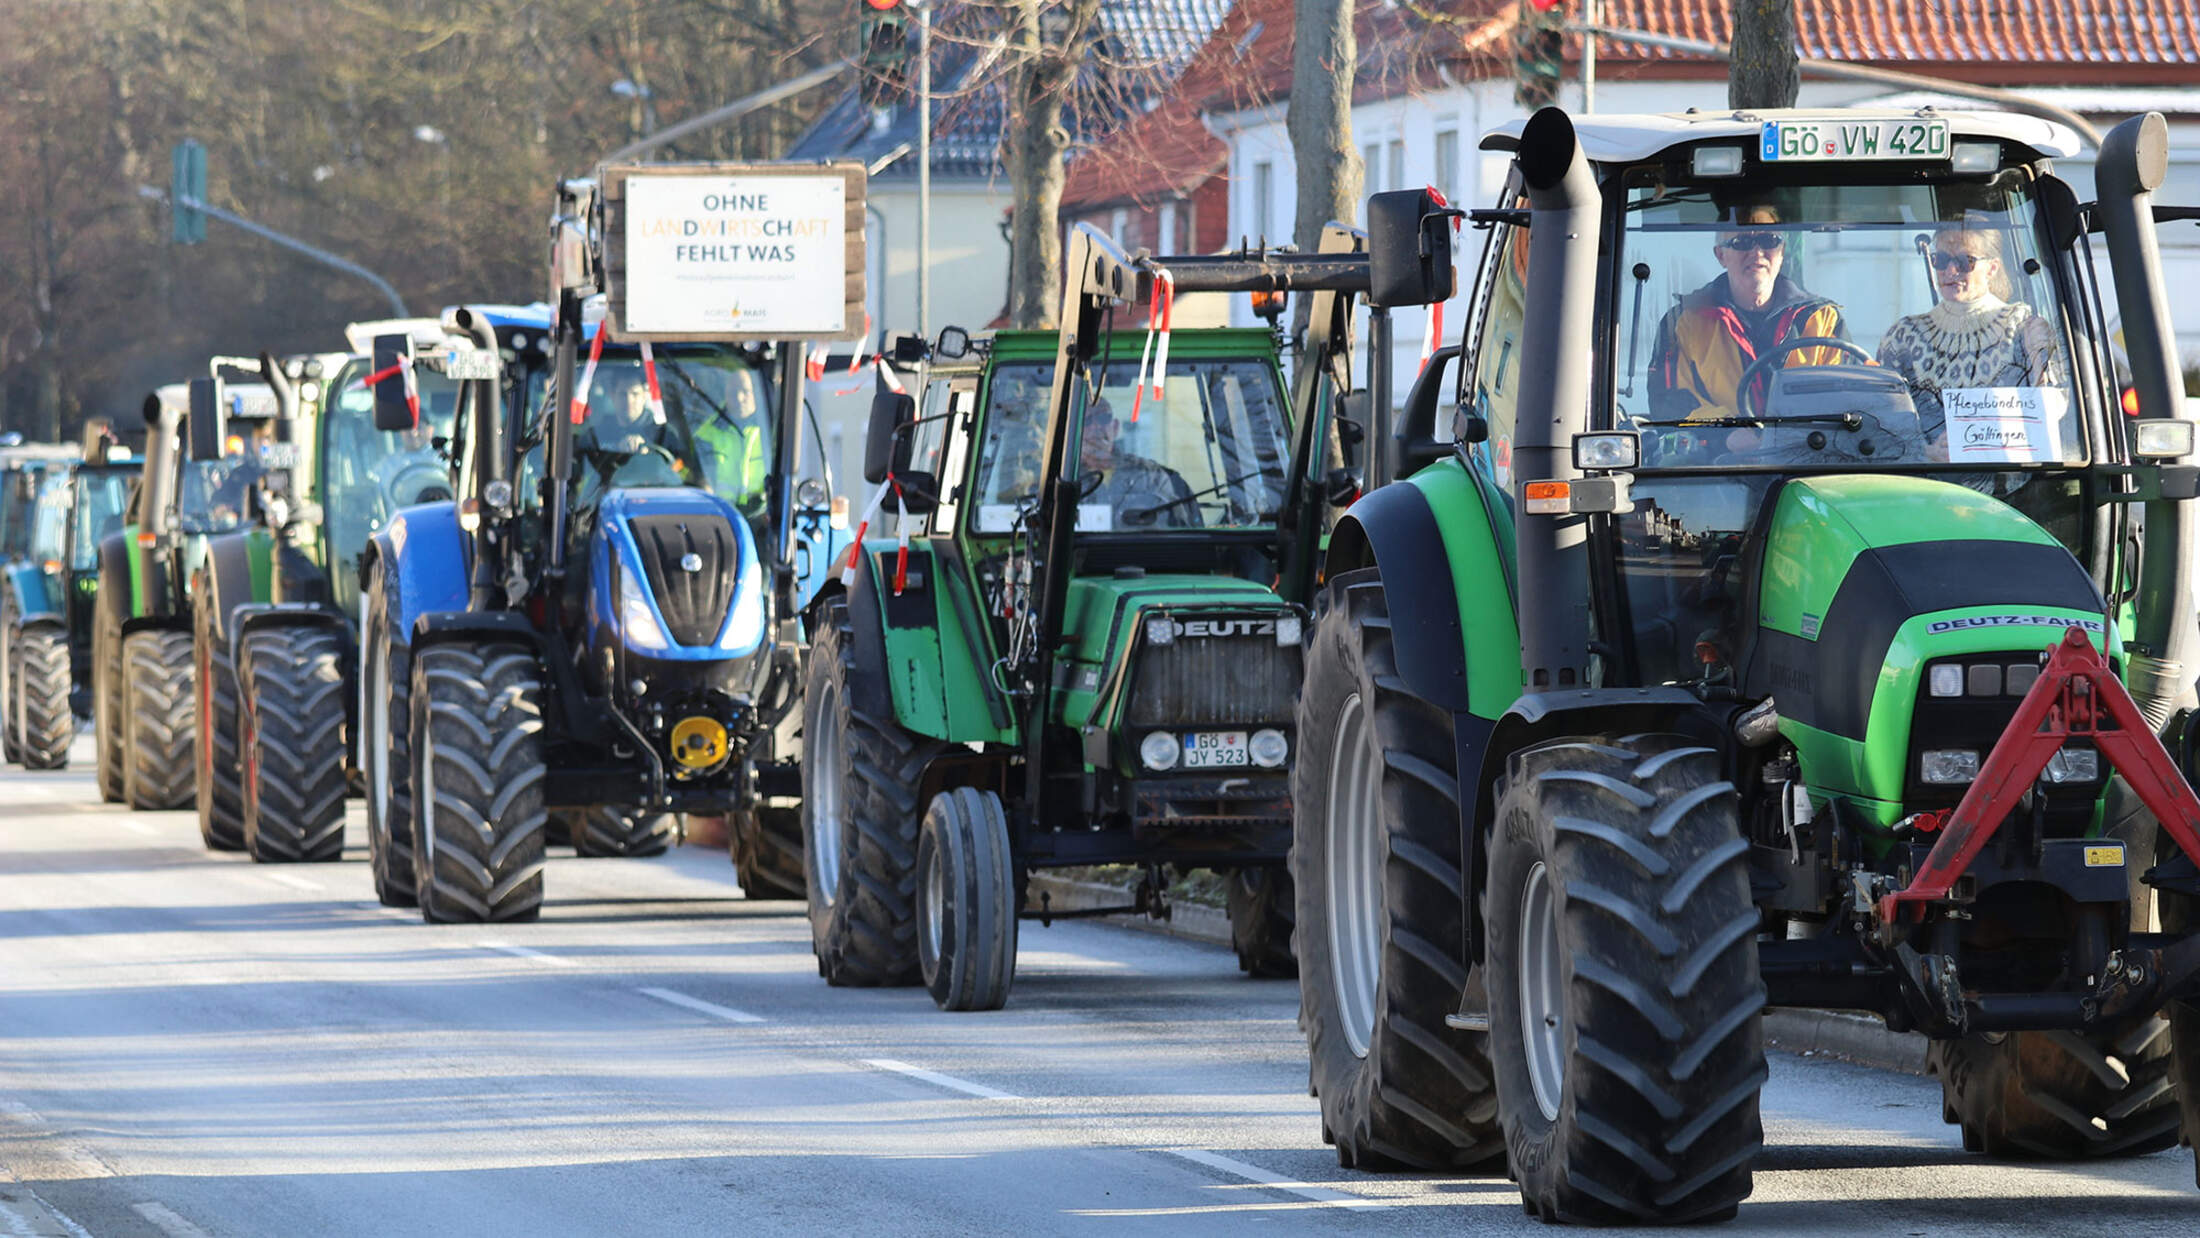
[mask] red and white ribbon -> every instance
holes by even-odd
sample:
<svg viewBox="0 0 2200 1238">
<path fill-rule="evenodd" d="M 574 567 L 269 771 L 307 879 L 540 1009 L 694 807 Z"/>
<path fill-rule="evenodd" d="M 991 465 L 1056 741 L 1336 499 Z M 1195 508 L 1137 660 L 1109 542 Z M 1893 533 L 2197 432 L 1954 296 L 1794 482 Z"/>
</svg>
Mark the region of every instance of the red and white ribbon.
<svg viewBox="0 0 2200 1238">
<path fill-rule="evenodd" d="M 877 370 L 888 389 L 898 394 L 907 394 L 906 388 L 898 378 L 886 357 L 882 354 L 874 358 Z"/>
<path fill-rule="evenodd" d="M 825 374 L 828 356 L 827 351 L 823 345 L 812 345 L 807 348 L 805 356 L 805 376 L 808 381 L 814 382 L 821 381 Z"/>
<path fill-rule="evenodd" d="M 394 377 L 402 378 L 407 405 L 411 413 L 414 429 L 419 426 L 419 405 L 416 382 L 410 360 L 401 356 L 389 366 L 361 377 L 354 384 L 355 388 L 370 389 L 382 382 Z"/>
<path fill-rule="evenodd" d="M 1148 357 L 1152 359 L 1151 382 L 1154 398 L 1164 399 L 1164 387 L 1173 309 L 1174 285 L 1173 275 L 1165 270 L 1155 270 L 1153 277 L 1152 303 L 1149 308 L 1149 327 L 1146 342 L 1141 355 L 1139 374 L 1134 391 L 1130 421 L 1138 422 L 1148 375 Z"/>
<path fill-rule="evenodd" d="M 897 508 L 897 553 L 893 587 L 894 596 L 900 597 L 906 588 L 909 553 L 909 530 L 910 524 L 902 488 L 899 482 L 890 480 L 895 496 Z"/>
<path fill-rule="evenodd" d="M 590 351 L 570 404 L 570 419 L 573 426 L 582 424 L 588 411 L 587 394 L 591 387 L 601 356 L 608 331 L 601 324 L 591 344 Z"/>
<path fill-rule="evenodd" d="M 861 344 L 869 341 L 872 329 L 872 319 L 870 314 L 866 311 L 864 321 L 864 328 L 862 337 L 852 350 L 847 372 L 851 374 L 858 372 L 861 366 L 863 359 Z"/>
<path fill-rule="evenodd" d="M 660 425 L 666 424 L 667 417 L 651 346 L 648 341 L 641 341 L 640 352 L 649 406 L 654 423 Z"/>
<path fill-rule="evenodd" d="M 894 488 L 894 482 L 890 479 L 881 483 L 864 508 L 857 525 L 848 557 L 841 574 L 841 582 L 844 588 L 853 588 L 856 580 L 856 564 L 863 551 L 863 543 L 871 521 L 880 509 L 889 491 Z"/>
</svg>

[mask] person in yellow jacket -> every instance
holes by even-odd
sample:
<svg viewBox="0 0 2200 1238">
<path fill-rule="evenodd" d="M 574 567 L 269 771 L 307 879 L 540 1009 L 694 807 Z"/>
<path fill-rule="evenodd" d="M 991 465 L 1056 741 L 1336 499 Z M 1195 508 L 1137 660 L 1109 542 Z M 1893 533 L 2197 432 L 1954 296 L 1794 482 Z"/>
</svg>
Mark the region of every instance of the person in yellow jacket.
<svg viewBox="0 0 2200 1238">
<path fill-rule="evenodd" d="M 1650 408 L 1657 419 L 1705 423 L 1738 416 L 1741 401 L 1738 387 L 1743 370 L 1781 342 L 1808 337 L 1849 339 L 1841 309 L 1828 299 L 1812 294 L 1782 273 L 1786 255 L 1786 234 L 1776 229 L 1750 226 L 1780 223 L 1777 209 L 1765 203 L 1736 208 L 1733 230 L 1718 233 L 1713 252 L 1725 274 L 1686 296 L 1661 321 L 1650 377 Z M 1826 347 L 1802 347 L 1787 352 L 1778 366 L 1836 365 L 1845 359 L 1844 351 Z M 1753 380 L 1753 406 L 1761 412 L 1770 377 L 1766 371 Z"/>
</svg>

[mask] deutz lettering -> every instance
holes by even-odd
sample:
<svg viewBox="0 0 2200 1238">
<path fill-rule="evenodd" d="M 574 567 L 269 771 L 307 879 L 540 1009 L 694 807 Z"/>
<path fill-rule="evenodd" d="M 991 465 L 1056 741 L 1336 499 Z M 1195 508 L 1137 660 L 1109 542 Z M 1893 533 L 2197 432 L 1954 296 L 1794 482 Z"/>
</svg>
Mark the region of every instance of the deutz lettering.
<svg viewBox="0 0 2200 1238">
<path fill-rule="evenodd" d="M 1997 615 L 1937 621 L 1929 625 L 1928 634 L 1937 634 L 1968 629 L 2006 627 L 2035 627 L 2076 628 L 2093 633 L 2104 632 L 2104 625 L 2099 621 L 2049 616 L 2025 615 Z"/>
<path fill-rule="evenodd" d="M 1265 635 L 1274 636 L 1276 620 L 1244 618 L 1178 621 L 1175 625 L 1175 632 L 1180 637 L 1195 638 Z"/>
</svg>

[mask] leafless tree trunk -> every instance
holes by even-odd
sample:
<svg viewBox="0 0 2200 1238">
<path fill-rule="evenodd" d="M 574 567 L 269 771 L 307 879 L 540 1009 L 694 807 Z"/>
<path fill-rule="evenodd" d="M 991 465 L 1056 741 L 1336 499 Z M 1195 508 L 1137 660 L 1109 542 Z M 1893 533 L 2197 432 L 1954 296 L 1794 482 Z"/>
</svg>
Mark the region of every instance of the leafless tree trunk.
<svg viewBox="0 0 2200 1238">
<path fill-rule="evenodd" d="M 1296 211 L 1292 238 L 1302 251 L 1317 247 L 1322 227 L 1331 220 L 1356 221 L 1363 173 L 1353 140 L 1351 106 L 1357 53 L 1353 0 L 1296 0 L 1292 87 L 1287 112 L 1287 126 L 1296 165 Z"/>
<path fill-rule="evenodd" d="M 1734 0 L 1729 105 L 1735 108 L 1781 108 L 1794 106 L 1799 90 L 1799 66 L 1795 47 L 1796 31 L 1793 0 Z"/>
<path fill-rule="evenodd" d="M 1009 44 L 1014 61 L 1007 75 L 1006 170 L 1011 188 L 1009 321 L 1016 328 L 1056 327 L 1060 304 L 1061 230 L 1059 210 L 1064 183 L 1064 162 L 1071 140 L 1064 121 L 1064 105 L 1096 32 L 1101 0 L 1069 0 L 1067 5 L 1041 0 L 1018 0 L 1013 9 Z M 1050 10 L 1047 31 L 1042 31 L 1041 12 Z"/>
</svg>

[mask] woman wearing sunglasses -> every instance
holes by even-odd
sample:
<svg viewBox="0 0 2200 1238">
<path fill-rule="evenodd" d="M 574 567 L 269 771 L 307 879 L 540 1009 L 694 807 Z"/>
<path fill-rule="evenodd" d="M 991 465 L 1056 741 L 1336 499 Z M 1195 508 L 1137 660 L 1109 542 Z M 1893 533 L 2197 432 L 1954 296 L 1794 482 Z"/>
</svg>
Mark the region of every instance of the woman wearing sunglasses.
<svg viewBox="0 0 2200 1238">
<path fill-rule="evenodd" d="M 1942 225 L 1932 240 L 1929 258 L 1938 301 L 1931 310 L 1896 320 L 1882 339 L 1877 360 L 1906 377 L 1929 440 L 1940 440 L 1942 421 L 1940 391 L 1950 388 L 2059 386 L 2069 381 L 2052 325 L 2023 302 L 2009 300 L 2014 291 L 2003 260 L 2000 232 L 1959 222 Z"/>
<path fill-rule="evenodd" d="M 1713 252 L 1724 274 L 1685 296 L 1661 323 L 1651 373 L 1651 408 L 1656 417 L 1706 423 L 1737 415 L 1739 378 L 1750 363 L 1785 341 L 1810 337 L 1846 340 L 1848 335 L 1841 311 L 1831 300 L 1812 294 L 1782 273 L 1786 255 L 1785 235 L 1780 230 L 1764 226 L 1781 222 L 1777 208 L 1760 202 L 1734 209 L 1729 230 L 1715 234 Z M 1843 352 L 1825 347 L 1802 347 L 1786 352 L 1781 366 L 1831 365 L 1843 361 Z M 1770 375 L 1759 375 L 1757 395 L 1761 397 Z"/>
</svg>

